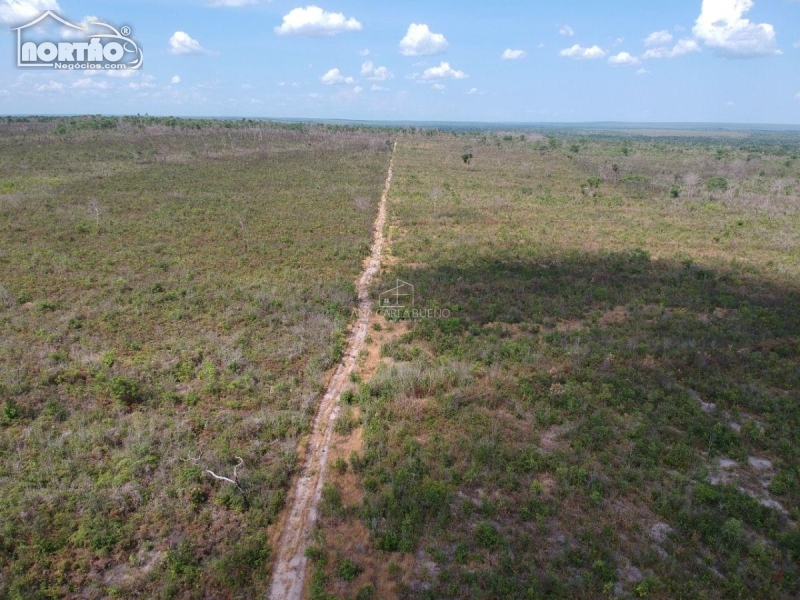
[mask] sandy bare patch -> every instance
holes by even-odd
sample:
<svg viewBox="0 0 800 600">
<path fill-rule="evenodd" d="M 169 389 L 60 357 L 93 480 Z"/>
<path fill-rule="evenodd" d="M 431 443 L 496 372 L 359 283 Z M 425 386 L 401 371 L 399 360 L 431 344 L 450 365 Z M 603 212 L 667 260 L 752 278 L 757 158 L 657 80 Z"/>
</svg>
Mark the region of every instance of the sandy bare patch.
<svg viewBox="0 0 800 600">
<path fill-rule="evenodd" d="M 627 315 L 627 309 L 622 306 L 617 306 L 612 310 L 607 312 L 601 317 L 599 322 L 602 327 L 608 327 L 615 324 L 620 324 L 626 322 L 628 318 Z"/>
</svg>

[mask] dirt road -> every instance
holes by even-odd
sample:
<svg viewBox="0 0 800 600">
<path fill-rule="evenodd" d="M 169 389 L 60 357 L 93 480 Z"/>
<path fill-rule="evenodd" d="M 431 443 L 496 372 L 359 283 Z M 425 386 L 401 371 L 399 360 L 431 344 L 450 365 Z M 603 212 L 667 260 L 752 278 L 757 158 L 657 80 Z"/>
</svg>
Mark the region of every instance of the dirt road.
<svg viewBox="0 0 800 600">
<path fill-rule="evenodd" d="M 369 287 L 374 276 L 379 272 L 383 249 L 387 199 L 393 177 L 393 164 L 396 146 L 395 142 L 386 181 L 374 227 L 374 238 L 371 254 L 357 283 L 359 309 L 358 318 L 350 332 L 344 356 L 332 377 L 320 404 L 314 420 L 301 473 L 289 498 L 288 512 L 280 535 L 269 598 L 273 600 L 301 600 L 303 596 L 307 559 L 303 553 L 310 543 L 322 489 L 334 424 L 339 412 L 339 397 L 346 387 L 367 334 L 370 317 L 371 302 L 369 296 Z"/>
</svg>

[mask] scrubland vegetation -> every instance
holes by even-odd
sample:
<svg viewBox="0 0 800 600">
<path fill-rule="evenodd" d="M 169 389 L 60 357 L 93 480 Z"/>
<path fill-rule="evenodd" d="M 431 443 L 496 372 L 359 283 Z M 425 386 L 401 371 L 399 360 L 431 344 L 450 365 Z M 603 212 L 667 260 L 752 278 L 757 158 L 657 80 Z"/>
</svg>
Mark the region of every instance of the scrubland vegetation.
<svg viewBox="0 0 800 600">
<path fill-rule="evenodd" d="M 307 588 L 310 598 L 796 598 L 800 593 L 800 168 L 794 135 L 727 132 L 439 132 L 409 129 L 399 135 L 389 202 L 388 256 L 373 297 L 402 280 L 415 286 L 415 308 L 450 311 L 448 317 L 411 321 L 375 319 L 334 430 L 340 447 L 331 454 Z M 224 121 L 97 117 L 68 120 L 6 120 L 0 132 L 0 598 L 110 597 L 251 598 L 265 593 L 276 522 L 328 369 L 339 360 L 355 302 L 354 283 L 368 250 L 394 132 L 373 129 Z"/>
<path fill-rule="evenodd" d="M 800 147 L 792 137 L 753 134 L 563 133 L 550 135 L 407 135 L 398 146 L 390 205 L 390 262 L 375 293 L 392 287 L 397 278 L 415 285 L 417 309 L 448 309 L 452 317 L 378 325 L 375 330 L 402 326 L 408 331 L 382 347 L 383 364 L 370 381 L 354 383 L 346 399 L 361 413 L 363 449 L 333 466 L 318 543 L 312 598 L 376 597 L 444 598 L 796 598 L 800 592 L 800 453 Z M 343 522 L 369 531 L 369 547 L 349 547 L 342 540 Z M 356 474 L 361 499 L 348 505 L 352 491 L 341 487 L 351 471 Z"/>
<path fill-rule="evenodd" d="M 387 131 L 233 121 L 219 122 L 141 117 L 7 120 L 0 125 L 0 558 L 0 598 L 120 597 L 175 598 L 252 598 L 263 594 L 269 578 L 271 524 L 280 512 L 297 455 L 329 367 L 337 362 L 355 301 L 354 282 L 368 249 L 389 155 Z M 215 479 L 206 470 L 239 483 Z"/>
</svg>

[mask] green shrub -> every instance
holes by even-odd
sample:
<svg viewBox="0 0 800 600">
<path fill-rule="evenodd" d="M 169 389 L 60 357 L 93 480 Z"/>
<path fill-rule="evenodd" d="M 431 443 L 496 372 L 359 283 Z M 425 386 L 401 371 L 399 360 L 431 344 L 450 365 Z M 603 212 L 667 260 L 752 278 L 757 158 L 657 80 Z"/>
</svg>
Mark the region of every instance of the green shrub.
<svg viewBox="0 0 800 600">
<path fill-rule="evenodd" d="M 481 547 L 489 549 L 495 549 L 500 545 L 501 539 L 496 527 L 490 523 L 486 522 L 482 522 L 477 525 L 475 532 L 475 542 Z"/>
<path fill-rule="evenodd" d="M 7 424 L 19 418 L 20 416 L 20 411 L 18 405 L 14 399 L 8 398 L 4 403 L 2 409 L 0 412 L 0 419 L 2 419 L 2 422 Z"/>
<path fill-rule="evenodd" d="M 372 600 L 375 596 L 375 589 L 371 584 L 367 584 L 358 589 L 354 600 Z"/>
<path fill-rule="evenodd" d="M 353 581 L 361 571 L 360 567 L 353 561 L 347 558 L 340 559 L 336 567 L 336 575 L 341 579 L 348 582 Z"/>
<path fill-rule="evenodd" d="M 707 181 L 706 186 L 709 191 L 727 191 L 729 187 L 727 179 L 723 177 L 713 177 Z"/>
<path fill-rule="evenodd" d="M 144 398 L 142 392 L 138 383 L 130 378 L 119 376 L 110 380 L 109 385 L 109 391 L 113 399 L 128 406 L 142 402 Z"/>
</svg>

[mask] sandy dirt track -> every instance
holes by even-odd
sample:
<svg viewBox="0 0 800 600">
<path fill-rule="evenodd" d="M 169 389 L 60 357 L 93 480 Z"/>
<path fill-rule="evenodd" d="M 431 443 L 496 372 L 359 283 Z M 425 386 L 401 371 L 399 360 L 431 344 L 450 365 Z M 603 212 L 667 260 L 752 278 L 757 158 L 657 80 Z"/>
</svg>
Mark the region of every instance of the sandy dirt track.
<svg viewBox="0 0 800 600">
<path fill-rule="evenodd" d="M 339 397 L 346 387 L 366 338 L 371 312 L 371 301 L 369 297 L 369 288 L 374 276 L 379 272 L 384 244 L 384 227 L 386 220 L 386 207 L 393 174 L 393 164 L 396 147 L 396 141 L 392 153 L 387 177 L 374 227 L 374 239 L 370 256 L 365 263 L 365 267 L 357 283 L 358 303 L 358 317 L 349 334 L 345 353 L 329 383 L 314 419 L 301 472 L 289 497 L 288 512 L 284 521 L 278 543 L 269 598 L 273 600 L 302 600 L 304 588 L 307 560 L 304 553 L 311 540 L 322 490 L 334 425 L 339 412 Z"/>
</svg>

